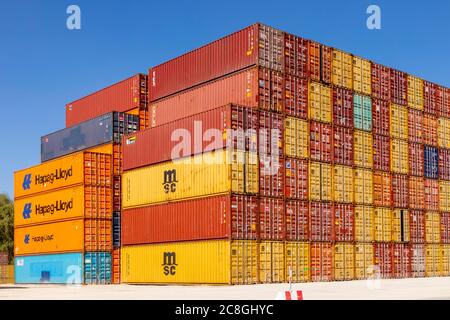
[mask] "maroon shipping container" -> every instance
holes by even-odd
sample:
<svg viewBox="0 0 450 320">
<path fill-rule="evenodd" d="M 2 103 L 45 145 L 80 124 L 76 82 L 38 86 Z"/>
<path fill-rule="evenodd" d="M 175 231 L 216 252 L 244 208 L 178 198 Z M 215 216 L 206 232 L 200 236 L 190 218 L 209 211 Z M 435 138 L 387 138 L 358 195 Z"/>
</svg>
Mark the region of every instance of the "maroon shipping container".
<svg viewBox="0 0 450 320">
<path fill-rule="evenodd" d="M 311 281 L 333 281 L 333 264 L 332 243 L 326 242 L 314 242 L 310 244 L 311 258 Z"/>
<path fill-rule="evenodd" d="M 71 127 L 81 123 L 114 111 L 123 112 L 138 108 L 144 110 L 148 110 L 147 95 L 147 76 L 142 74 L 138 74 L 129 78 L 98 91 L 75 101 L 71 102 L 66 105 L 66 128 Z"/>
<path fill-rule="evenodd" d="M 374 264 L 378 267 L 380 276 L 387 279 L 392 278 L 393 270 L 393 245 L 390 243 L 374 243 Z"/>
<path fill-rule="evenodd" d="M 411 246 L 408 244 L 404 244 L 395 243 L 393 246 L 393 278 L 406 278 L 411 277 Z"/>
<path fill-rule="evenodd" d="M 333 139 L 333 156 L 334 154 L 333 160 L 335 164 L 350 166 L 354 166 L 354 140 L 353 129 L 349 128 L 342 127 L 336 126 L 333 131 L 334 132 Z"/>
<path fill-rule="evenodd" d="M 424 185 L 425 209 L 429 211 L 438 211 L 439 209 L 439 187 L 438 182 L 437 180 L 429 179 L 424 179 Z"/>
<path fill-rule="evenodd" d="M 258 110 L 230 104 L 215 109 L 157 127 L 138 132 L 132 135 L 124 137 L 123 148 L 123 169 L 127 170 L 201 153 L 222 148 L 227 146 L 244 150 L 257 151 L 257 136 L 259 123 Z M 224 134 L 227 139 L 224 141 Z M 189 137 L 190 141 L 185 138 Z"/>
<path fill-rule="evenodd" d="M 355 210 L 353 204 L 334 204 L 334 240 L 342 242 L 350 242 L 354 241 L 354 224 Z"/>
<path fill-rule="evenodd" d="M 425 216 L 424 211 L 420 210 L 411 210 L 409 211 L 410 217 L 409 216 L 410 230 L 410 242 L 413 243 L 425 243 Z"/>
<path fill-rule="evenodd" d="M 443 117 L 445 117 L 450 118 L 450 88 L 444 88 L 443 91 L 444 98 L 443 96 L 443 102 L 441 111 L 440 115 Z"/>
<path fill-rule="evenodd" d="M 284 170 L 284 159 L 279 157 L 267 156 L 260 156 L 260 171 L 259 176 L 260 180 L 259 185 L 260 196 L 269 197 L 283 197 L 284 193 L 284 177 L 285 179 Z"/>
<path fill-rule="evenodd" d="M 285 208 L 284 199 L 279 199 L 273 198 L 261 197 L 259 201 L 259 224 L 260 240 L 284 240 L 285 236 L 285 223 L 284 225 Z"/>
<path fill-rule="evenodd" d="M 150 101 L 155 101 L 167 96 L 245 68 L 250 66 L 257 65 L 277 71 L 284 72 L 284 33 L 267 26 L 258 23 L 222 38 L 150 69 L 149 74 L 149 91 Z"/>
<path fill-rule="evenodd" d="M 308 64 L 308 40 L 295 36 L 291 34 L 285 33 L 284 36 L 285 70 L 286 74 L 297 77 L 306 78 L 308 77 L 308 72 L 307 68 Z"/>
<path fill-rule="evenodd" d="M 258 201 L 256 197 L 236 195 L 223 195 L 218 196 L 149 206 L 122 211 L 122 245 L 130 245 L 179 241 L 185 241 L 211 239 L 257 239 L 258 231 Z"/>
<path fill-rule="evenodd" d="M 438 146 L 438 118 L 430 114 L 424 113 L 424 117 L 423 136 L 423 143 L 432 146 Z"/>
<path fill-rule="evenodd" d="M 449 244 L 450 242 L 450 213 L 446 212 L 441 212 L 440 217 L 440 230 L 441 242 L 447 244 Z"/>
<path fill-rule="evenodd" d="M 331 203 L 319 202 L 311 202 L 310 207 L 310 217 L 309 221 L 310 225 L 310 237 L 311 241 L 332 241 L 334 232 L 333 231 L 334 227 L 333 218 L 333 206 Z"/>
<path fill-rule="evenodd" d="M 308 41 L 308 70 L 311 80 L 316 81 L 321 81 L 327 83 L 331 83 L 332 65 L 332 48 L 323 45 L 313 41 Z"/>
<path fill-rule="evenodd" d="M 426 273 L 426 256 L 425 245 L 423 244 L 412 244 L 411 247 L 411 261 L 412 277 L 425 277 Z"/>
<path fill-rule="evenodd" d="M 449 149 L 439 148 L 438 155 L 439 153 L 439 158 L 438 163 L 439 167 L 438 169 L 439 175 L 439 179 L 444 180 L 450 180 L 450 151 Z"/>
<path fill-rule="evenodd" d="M 409 166 L 409 174 L 413 176 L 423 176 L 424 174 L 424 148 L 422 144 L 416 143 L 411 143 L 411 141 L 408 145 L 409 152 L 408 156 Z"/>
<path fill-rule="evenodd" d="M 409 191 L 408 180 L 408 176 L 406 175 L 393 173 L 392 176 L 392 180 L 393 206 L 396 208 L 408 208 L 408 197 Z"/>
<path fill-rule="evenodd" d="M 350 128 L 354 127 L 353 102 L 353 91 L 343 88 L 333 87 L 333 124 L 336 125 Z"/>
<path fill-rule="evenodd" d="M 424 111 L 429 114 L 436 115 L 438 110 L 438 104 L 436 100 L 437 96 L 436 91 L 436 85 L 428 81 L 424 80 Z"/>
<path fill-rule="evenodd" d="M 394 69 L 390 69 L 390 82 L 391 88 L 390 93 L 391 97 L 391 101 L 396 104 L 407 106 L 407 74 L 403 72 Z"/>
<path fill-rule="evenodd" d="M 287 75 L 285 78 L 285 108 L 286 115 L 303 119 L 307 120 L 308 116 L 308 81 L 309 80 Z"/>
<path fill-rule="evenodd" d="M 310 237 L 309 232 L 309 202 L 307 201 L 288 200 L 286 203 L 286 213 L 285 217 L 286 231 L 286 241 L 308 241 Z"/>
<path fill-rule="evenodd" d="M 332 161 L 332 125 L 311 121 L 310 124 L 310 159 L 315 161 L 330 162 Z"/>
<path fill-rule="evenodd" d="M 283 142 L 284 138 L 284 119 L 283 115 L 276 113 L 264 111 L 261 111 L 259 115 L 259 132 L 258 136 L 259 142 L 259 152 L 264 155 L 275 155 L 282 156 L 284 152 L 284 146 Z"/>
<path fill-rule="evenodd" d="M 384 100 L 376 99 L 372 99 L 372 104 L 373 126 L 373 132 L 380 135 L 389 136 L 390 134 L 390 109 L 389 102 Z"/>
<path fill-rule="evenodd" d="M 389 172 L 390 170 L 390 140 L 389 136 L 378 135 L 376 133 L 373 137 L 373 152 L 374 170 L 380 171 L 384 171 Z"/>
<path fill-rule="evenodd" d="M 435 91 L 436 111 L 436 115 L 441 116 L 448 116 L 446 115 L 445 115 L 446 107 L 444 103 L 444 92 L 445 88 L 439 85 L 435 85 Z"/>
<path fill-rule="evenodd" d="M 408 139 L 411 144 L 411 142 L 418 143 L 423 143 L 423 124 L 424 126 L 423 112 L 419 110 L 409 108 L 408 111 Z"/>
<path fill-rule="evenodd" d="M 390 96 L 391 98 L 390 91 L 391 86 L 390 83 L 390 68 L 384 66 L 376 63 L 371 64 L 372 75 L 371 79 L 372 83 L 372 96 L 377 99 L 380 99 L 386 101 L 390 101 Z"/>
<path fill-rule="evenodd" d="M 290 158 L 286 158 L 285 163 L 285 189 L 284 196 L 289 199 L 308 200 L 308 176 L 309 172 L 308 167 L 308 160 L 303 160 Z"/>
</svg>

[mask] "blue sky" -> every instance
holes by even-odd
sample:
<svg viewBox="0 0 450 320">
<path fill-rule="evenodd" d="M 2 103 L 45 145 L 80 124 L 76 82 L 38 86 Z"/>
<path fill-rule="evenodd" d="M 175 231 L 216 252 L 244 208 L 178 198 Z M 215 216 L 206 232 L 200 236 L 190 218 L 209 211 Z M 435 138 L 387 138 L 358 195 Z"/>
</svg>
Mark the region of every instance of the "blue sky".
<svg viewBox="0 0 450 320">
<path fill-rule="evenodd" d="M 0 6 L 0 108 L 1 112 L 0 135 L 0 191 L 13 195 L 13 171 L 37 164 L 40 159 L 40 136 L 64 127 L 65 121 L 64 107 L 66 103 L 138 72 L 147 72 L 149 67 L 258 21 L 350 52 L 450 87 L 450 1 L 429 0 L 423 5 L 415 5 L 415 1 L 395 0 L 305 1 L 301 0 L 267 1 L 194 1 L 161 1 L 51 0 L 3 1 Z M 371 4 L 380 5 L 382 14 L 382 30 L 371 31 L 366 28 L 366 8 Z M 69 31 L 66 27 L 66 9 L 71 3 L 81 7 L 82 30 Z"/>
</svg>

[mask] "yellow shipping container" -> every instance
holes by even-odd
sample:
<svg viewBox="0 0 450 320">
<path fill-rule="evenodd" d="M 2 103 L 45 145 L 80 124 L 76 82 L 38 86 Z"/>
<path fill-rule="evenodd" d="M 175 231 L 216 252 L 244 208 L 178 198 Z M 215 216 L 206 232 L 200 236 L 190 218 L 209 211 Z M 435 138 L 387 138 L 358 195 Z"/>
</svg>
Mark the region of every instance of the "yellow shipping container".
<svg viewBox="0 0 450 320">
<path fill-rule="evenodd" d="M 353 90 L 357 92 L 362 93 L 366 95 L 371 95 L 371 64 L 369 60 L 363 59 L 359 57 L 353 56 Z"/>
<path fill-rule="evenodd" d="M 442 180 L 440 181 L 439 182 L 439 201 L 440 211 L 449 212 L 450 210 L 450 181 Z"/>
<path fill-rule="evenodd" d="M 450 148 L 450 119 L 449 119 L 441 117 L 438 120 L 438 146 L 442 148 Z"/>
<path fill-rule="evenodd" d="M 373 207 L 367 206 L 355 206 L 355 240 L 358 242 L 370 242 L 375 240 L 374 231 L 375 233 L 374 226 L 374 211 Z"/>
<path fill-rule="evenodd" d="M 115 154 L 114 153 L 113 143 L 109 143 L 103 145 L 97 146 L 87 150 L 87 151 L 95 153 L 101 153 L 111 155 Z"/>
<path fill-rule="evenodd" d="M 310 281 L 311 277 L 310 270 L 310 244 L 307 242 L 299 242 L 289 241 L 285 243 L 285 278 L 288 283 L 290 278 L 292 283 L 298 282 L 305 282 Z"/>
<path fill-rule="evenodd" d="M 381 242 L 390 242 L 392 239 L 392 212 L 390 208 L 375 207 L 374 210 L 374 223 L 375 235 L 374 240 Z"/>
<path fill-rule="evenodd" d="M 373 275 L 374 255 L 374 247 L 372 243 L 355 243 L 355 267 L 356 279 L 367 279 Z"/>
<path fill-rule="evenodd" d="M 350 280 L 355 279 L 355 248 L 353 244 L 349 243 L 336 243 L 334 246 L 334 255 L 333 259 L 334 263 L 334 280 Z"/>
<path fill-rule="evenodd" d="M 408 75 L 408 107 L 416 109 L 423 111 L 424 109 L 424 95 L 423 80 L 419 78 L 415 77 L 411 75 Z"/>
<path fill-rule="evenodd" d="M 442 276 L 449 276 L 450 274 L 450 244 L 441 244 L 442 260 Z"/>
<path fill-rule="evenodd" d="M 310 82 L 309 99 L 309 114 L 310 118 L 317 121 L 321 121 L 327 123 L 332 123 L 332 102 L 331 87 L 315 82 Z"/>
<path fill-rule="evenodd" d="M 354 203 L 354 179 L 353 168 L 345 166 L 335 165 L 333 172 L 333 199 L 335 202 L 346 203 Z"/>
<path fill-rule="evenodd" d="M 122 283 L 160 283 L 217 284 L 252 284 L 258 282 L 258 245 L 256 241 L 207 240 L 203 241 L 175 242 L 121 247 L 121 277 Z"/>
<path fill-rule="evenodd" d="M 13 284 L 15 283 L 14 276 L 14 265 L 0 265 L 0 284 Z"/>
<path fill-rule="evenodd" d="M 392 210 L 392 242 L 410 242 L 410 223 L 408 210 L 404 209 L 397 208 Z"/>
<path fill-rule="evenodd" d="M 170 161 L 125 172 L 122 178 L 122 193 L 123 208 L 129 208 L 170 201 L 201 197 L 232 192 L 255 194 L 259 192 L 259 177 L 258 162 L 256 154 L 239 151 L 219 150 L 176 161 Z"/>
<path fill-rule="evenodd" d="M 308 121 L 303 120 L 291 117 L 286 117 L 285 122 L 285 152 L 287 156 L 295 158 L 308 158 L 309 154 L 308 150 L 309 142 L 309 126 Z"/>
<path fill-rule="evenodd" d="M 332 165 L 318 162 L 311 162 L 310 165 L 309 183 L 310 191 L 310 199 L 314 201 L 332 201 Z"/>
<path fill-rule="evenodd" d="M 408 140 L 408 111 L 407 107 L 402 106 L 390 103 L 390 134 L 392 138 Z"/>
<path fill-rule="evenodd" d="M 352 55 L 339 50 L 333 49 L 332 70 L 332 82 L 334 85 L 351 89 L 353 88 L 353 62 Z"/>
<path fill-rule="evenodd" d="M 373 175 L 371 170 L 366 169 L 362 169 L 356 168 L 354 174 L 355 178 L 354 180 L 355 190 L 354 195 L 356 204 L 360 204 L 373 205 Z"/>
<path fill-rule="evenodd" d="M 261 241 L 259 245 L 259 281 L 262 283 L 277 283 L 284 282 L 285 271 L 284 250 L 284 242 L 278 241 Z"/>
<path fill-rule="evenodd" d="M 395 139 L 391 139 L 391 171 L 397 173 L 408 174 L 408 145 L 407 141 Z"/>
<path fill-rule="evenodd" d="M 442 275 L 442 274 L 443 264 L 442 266 L 443 259 L 442 255 L 441 246 L 438 244 L 427 244 L 426 247 L 426 277 L 437 277 Z"/>
<path fill-rule="evenodd" d="M 441 238 L 440 237 L 440 214 L 437 212 L 426 212 L 425 217 L 425 230 L 426 242 L 429 243 L 440 243 Z"/>
<path fill-rule="evenodd" d="M 367 168 L 373 168 L 373 138 L 372 133 L 358 130 L 354 130 L 354 162 L 356 166 Z"/>
</svg>

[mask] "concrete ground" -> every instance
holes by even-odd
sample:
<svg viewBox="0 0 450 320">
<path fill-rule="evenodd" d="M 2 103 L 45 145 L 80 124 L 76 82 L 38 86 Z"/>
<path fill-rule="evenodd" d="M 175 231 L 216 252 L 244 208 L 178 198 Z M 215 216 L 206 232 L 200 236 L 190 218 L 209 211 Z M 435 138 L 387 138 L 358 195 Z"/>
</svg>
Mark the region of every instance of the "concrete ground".
<svg viewBox="0 0 450 320">
<path fill-rule="evenodd" d="M 0 300 L 11 299 L 54 299 L 58 300 L 75 299 L 86 299 L 90 300 L 101 299 L 127 299 L 150 300 L 154 299 L 175 300 L 191 299 L 196 300 L 210 299 L 217 300 L 269 300 L 276 299 L 278 292 L 287 290 L 289 286 L 285 284 L 267 284 L 265 285 L 241 286 L 171 286 L 137 285 L 87 286 L 29 285 L 0 285 Z M 320 283 L 313 283 L 293 284 L 292 290 L 303 290 L 304 300 L 322 299 L 326 300 L 353 299 L 450 299 L 450 277 L 434 278 L 399 279 L 370 281 L 355 281 Z"/>
</svg>

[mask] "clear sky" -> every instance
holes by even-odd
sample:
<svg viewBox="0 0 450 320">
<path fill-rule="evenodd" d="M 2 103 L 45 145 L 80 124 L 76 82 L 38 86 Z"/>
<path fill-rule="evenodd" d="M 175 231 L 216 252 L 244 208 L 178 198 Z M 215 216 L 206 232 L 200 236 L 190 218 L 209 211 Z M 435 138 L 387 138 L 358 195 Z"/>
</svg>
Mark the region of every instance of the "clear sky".
<svg viewBox="0 0 450 320">
<path fill-rule="evenodd" d="M 1 0 L 0 7 L 0 191 L 13 195 L 13 172 L 40 162 L 40 137 L 65 126 L 65 104 L 91 92 L 139 72 L 147 72 L 149 67 L 258 21 L 295 34 L 327 44 L 419 76 L 428 80 L 450 87 L 450 0 L 429 0 L 420 5 L 418 1 L 394 0 L 377 0 L 313 1 L 309 0 L 257 1 L 244 0 L 210 1 L 96 0 L 45 0 L 11 1 Z M 68 30 L 66 26 L 66 9 L 71 3 L 81 7 L 81 30 Z M 381 7 L 381 30 L 369 30 L 366 26 L 366 9 L 372 3 Z"/>
</svg>

